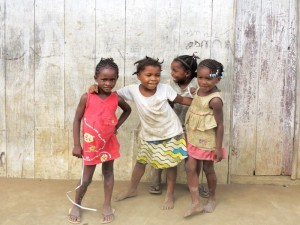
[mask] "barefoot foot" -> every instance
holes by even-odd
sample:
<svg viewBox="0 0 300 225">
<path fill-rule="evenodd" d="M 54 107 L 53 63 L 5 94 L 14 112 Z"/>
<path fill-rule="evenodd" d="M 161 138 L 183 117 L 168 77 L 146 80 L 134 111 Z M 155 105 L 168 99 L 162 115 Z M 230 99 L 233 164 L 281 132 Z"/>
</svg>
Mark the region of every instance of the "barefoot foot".
<svg viewBox="0 0 300 225">
<path fill-rule="evenodd" d="M 169 196 L 166 196 L 161 208 L 163 210 L 169 210 L 174 208 L 174 198 Z"/>
<path fill-rule="evenodd" d="M 81 222 L 80 209 L 79 207 L 75 206 L 73 206 L 73 207 L 69 209 L 68 220 L 71 224 L 72 223 L 76 224 Z"/>
<path fill-rule="evenodd" d="M 199 214 L 197 213 L 202 213 L 204 211 L 203 206 L 199 203 L 195 204 L 193 204 L 188 208 L 184 214 L 184 218 L 186 218 L 192 215 Z"/>
<path fill-rule="evenodd" d="M 118 194 L 115 196 L 115 201 L 119 201 L 123 200 L 127 198 L 135 197 L 137 194 L 136 192 L 122 192 Z"/>
<path fill-rule="evenodd" d="M 204 207 L 204 211 L 207 213 L 211 213 L 215 210 L 216 206 L 216 200 L 211 198 L 209 198 L 205 206 Z"/>
<path fill-rule="evenodd" d="M 102 215 L 103 217 L 101 223 L 104 224 L 112 222 L 114 219 L 114 215 L 115 209 L 111 208 L 108 210 L 103 210 Z"/>
</svg>

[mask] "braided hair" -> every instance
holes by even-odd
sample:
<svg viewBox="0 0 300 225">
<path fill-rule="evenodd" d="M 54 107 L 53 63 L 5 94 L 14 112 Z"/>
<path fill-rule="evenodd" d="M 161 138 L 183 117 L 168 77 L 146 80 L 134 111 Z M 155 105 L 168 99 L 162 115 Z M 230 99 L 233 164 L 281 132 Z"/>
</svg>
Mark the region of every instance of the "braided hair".
<svg viewBox="0 0 300 225">
<path fill-rule="evenodd" d="M 132 75 L 133 75 L 137 74 L 145 69 L 145 67 L 149 66 L 158 67 L 159 67 L 161 71 L 161 65 L 163 62 L 164 61 L 160 62 L 159 63 L 159 59 L 154 59 L 150 57 L 147 56 L 143 59 L 139 60 L 134 63 L 134 65 L 137 65 L 136 72 L 133 73 Z"/>
<path fill-rule="evenodd" d="M 190 71 L 191 73 L 191 78 L 193 78 L 197 76 L 197 71 L 196 73 L 197 67 L 197 59 L 199 59 L 199 57 L 195 55 L 195 53 L 192 54 L 194 55 L 181 55 L 175 58 L 174 59 L 173 61 L 179 62 L 186 71 Z"/>
<path fill-rule="evenodd" d="M 223 65 L 219 62 L 215 60 L 211 59 L 205 59 L 199 63 L 198 68 L 205 67 L 209 69 L 210 69 L 211 73 L 212 74 L 210 74 L 212 78 L 219 77 L 223 78 L 224 72 Z"/>
<path fill-rule="evenodd" d="M 117 74 L 117 78 L 119 74 L 119 69 L 117 65 L 114 61 L 113 58 L 101 58 L 100 62 L 97 65 L 95 71 L 95 77 L 94 75 L 95 79 L 96 79 L 96 78 L 101 71 L 102 70 L 105 68 L 110 68 L 115 70 Z"/>
</svg>

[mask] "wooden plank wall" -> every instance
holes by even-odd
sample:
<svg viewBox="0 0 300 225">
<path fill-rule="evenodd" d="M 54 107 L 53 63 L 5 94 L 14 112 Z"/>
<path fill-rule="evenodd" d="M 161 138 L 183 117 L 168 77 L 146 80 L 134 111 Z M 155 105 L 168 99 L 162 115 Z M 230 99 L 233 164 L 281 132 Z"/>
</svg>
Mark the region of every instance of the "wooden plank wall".
<svg viewBox="0 0 300 225">
<path fill-rule="evenodd" d="M 231 159 L 232 161 L 231 174 L 238 175 L 291 175 L 295 112 L 296 50 L 296 1 L 277 1 L 238 1 L 237 5 L 236 34 L 236 57 L 234 83 L 235 83 L 233 109 L 233 134 L 232 139 L 233 143 Z"/>
<path fill-rule="evenodd" d="M 219 183 L 227 183 L 231 175 L 291 175 L 293 145 L 295 105 L 296 61 L 297 1 L 223 0 L 168 0 L 164 1 L 126 0 L 107 1 L 101 0 L 78 0 L 75 5 L 72 0 L 32 0 L 28 1 L 14 0 L 0 0 L 0 157 L 0 177 L 11 177 L 57 179 L 78 179 L 81 171 L 81 161 L 71 156 L 73 144 L 72 127 L 73 118 L 80 97 L 94 81 L 94 69 L 101 57 L 112 57 L 119 66 L 120 75 L 116 89 L 138 81 L 132 74 L 135 70 L 134 62 L 148 55 L 163 60 L 162 82 L 166 83 L 170 78 L 170 64 L 177 55 L 196 53 L 201 59 L 212 58 L 221 62 L 225 69 L 225 77 L 219 85 L 224 97 L 224 117 L 225 125 L 224 146 L 228 152 L 229 158 L 216 165 Z M 115 178 L 119 180 L 129 180 L 135 161 L 139 120 L 133 104 L 133 112 L 118 134 L 121 145 L 121 158 L 115 161 Z M 186 179 L 183 164 L 179 167 L 178 182 L 185 183 Z M 150 181 L 153 170 L 148 168 L 142 181 Z M 94 179 L 101 179 L 101 166 L 99 166 Z"/>
</svg>

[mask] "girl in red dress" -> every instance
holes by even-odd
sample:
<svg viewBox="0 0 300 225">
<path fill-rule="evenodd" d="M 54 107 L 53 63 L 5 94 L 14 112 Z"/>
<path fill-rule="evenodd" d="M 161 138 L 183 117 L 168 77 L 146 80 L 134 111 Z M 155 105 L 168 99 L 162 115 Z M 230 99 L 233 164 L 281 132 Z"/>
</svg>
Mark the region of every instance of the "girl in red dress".
<svg viewBox="0 0 300 225">
<path fill-rule="evenodd" d="M 104 202 L 102 212 L 103 218 L 102 223 L 110 223 L 114 218 L 114 211 L 111 206 L 111 199 L 114 182 L 113 166 L 114 160 L 120 156 L 119 149 L 120 145 L 116 137 L 117 130 L 127 118 L 131 112 L 131 108 L 116 92 L 112 92 L 118 78 L 118 67 L 111 58 L 104 59 L 102 58 L 96 67 L 94 79 L 98 84 L 99 92 L 96 94 L 84 93 L 81 98 L 77 108 L 73 124 L 73 135 L 74 141 L 73 156 L 83 159 L 84 164 L 83 175 L 80 186 L 76 190 L 75 199 L 75 203 L 69 213 L 68 220 L 72 223 L 81 223 L 80 212 L 80 206 L 83 198 L 91 181 L 97 164 L 102 163 L 102 173 L 104 177 Z M 83 149 L 80 142 L 80 129 L 82 121 L 83 143 Z M 116 117 L 116 112 L 118 105 L 123 111 L 119 118 Z"/>
</svg>

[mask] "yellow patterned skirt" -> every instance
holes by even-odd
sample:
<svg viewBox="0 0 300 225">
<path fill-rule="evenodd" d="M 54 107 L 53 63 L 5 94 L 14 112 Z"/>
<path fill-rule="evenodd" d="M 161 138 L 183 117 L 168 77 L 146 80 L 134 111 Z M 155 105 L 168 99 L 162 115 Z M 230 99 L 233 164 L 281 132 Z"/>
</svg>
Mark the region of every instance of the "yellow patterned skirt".
<svg viewBox="0 0 300 225">
<path fill-rule="evenodd" d="M 188 156 L 187 151 L 186 142 L 183 134 L 168 139 L 157 141 L 148 141 L 142 140 L 140 141 L 139 150 L 137 157 L 137 162 L 144 164 L 149 164 L 157 169 L 164 169 L 177 166 L 182 160 Z"/>
</svg>

